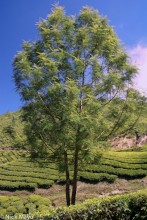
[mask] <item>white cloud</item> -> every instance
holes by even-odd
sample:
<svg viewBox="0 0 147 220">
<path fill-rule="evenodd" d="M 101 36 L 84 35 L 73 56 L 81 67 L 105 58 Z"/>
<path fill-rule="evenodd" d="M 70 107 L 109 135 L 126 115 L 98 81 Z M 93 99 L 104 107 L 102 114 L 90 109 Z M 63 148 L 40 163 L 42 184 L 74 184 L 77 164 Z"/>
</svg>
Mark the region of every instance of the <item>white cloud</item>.
<svg viewBox="0 0 147 220">
<path fill-rule="evenodd" d="M 144 45 L 140 43 L 133 48 L 128 50 L 128 53 L 131 58 L 134 65 L 137 66 L 138 70 L 138 74 L 139 73 L 135 80 L 135 83 L 137 87 L 138 88 L 146 93 L 147 93 L 147 46 L 144 46 Z"/>
</svg>

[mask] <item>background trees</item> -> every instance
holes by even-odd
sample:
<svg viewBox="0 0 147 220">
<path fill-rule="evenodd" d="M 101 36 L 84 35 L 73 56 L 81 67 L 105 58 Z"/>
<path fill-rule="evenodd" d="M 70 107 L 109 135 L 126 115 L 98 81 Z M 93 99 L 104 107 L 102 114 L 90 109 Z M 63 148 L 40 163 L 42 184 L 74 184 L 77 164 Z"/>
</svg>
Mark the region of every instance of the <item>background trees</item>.
<svg viewBox="0 0 147 220">
<path fill-rule="evenodd" d="M 136 72 L 136 68 L 129 64 L 127 55 L 121 45 L 112 27 L 110 27 L 106 18 L 100 16 L 98 12 L 87 7 L 83 8 L 77 17 L 66 16 L 63 7 L 55 7 L 46 19 L 39 22 L 38 27 L 40 39 L 32 43 L 26 41 L 22 47 L 22 51 L 17 54 L 14 61 L 14 78 L 17 89 L 24 103 L 23 110 L 23 120 L 27 122 L 26 129 L 26 133 L 31 147 L 31 151 L 33 155 L 45 156 L 49 153 L 66 174 L 66 197 L 67 205 L 75 204 L 76 196 L 78 169 L 79 165 L 92 150 L 99 146 L 100 142 L 104 141 L 117 133 L 122 132 L 122 129 L 128 129 L 133 125 L 132 118 L 136 117 L 136 112 L 140 112 L 141 108 L 142 99 L 138 93 L 129 87 Z M 70 174 L 70 165 L 73 165 L 73 176 Z M 72 179 L 72 192 L 70 196 L 70 182 Z"/>
</svg>

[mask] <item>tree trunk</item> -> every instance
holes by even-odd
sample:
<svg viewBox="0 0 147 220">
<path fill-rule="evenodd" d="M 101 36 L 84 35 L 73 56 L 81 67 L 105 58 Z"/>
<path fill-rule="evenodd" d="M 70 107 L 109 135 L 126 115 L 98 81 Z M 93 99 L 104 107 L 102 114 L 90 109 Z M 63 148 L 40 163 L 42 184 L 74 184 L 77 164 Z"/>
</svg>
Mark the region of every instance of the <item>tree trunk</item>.
<svg viewBox="0 0 147 220">
<path fill-rule="evenodd" d="M 72 193 L 71 202 L 72 205 L 75 205 L 76 200 L 77 186 L 78 169 L 79 151 L 79 143 L 78 143 L 80 135 L 79 134 L 80 129 L 78 125 L 78 127 L 76 139 L 75 148 L 74 163 L 74 168 L 73 183 Z M 86 66 L 85 69 L 81 75 L 81 80 L 82 78 L 81 82 L 80 95 L 80 112 L 84 111 L 83 110 L 83 89 L 85 78 L 85 74 Z"/>
<path fill-rule="evenodd" d="M 70 177 L 68 163 L 68 158 L 66 150 L 64 153 L 64 157 L 66 172 L 66 202 L 67 206 L 70 206 Z"/>
<path fill-rule="evenodd" d="M 75 150 L 74 165 L 74 169 L 73 184 L 72 193 L 71 204 L 74 205 L 75 205 L 76 199 L 77 187 L 77 183 L 78 169 L 78 156 L 79 150 L 77 145 Z"/>
<path fill-rule="evenodd" d="M 139 143 L 139 137 L 140 139 L 139 133 L 136 129 L 135 131 L 136 141 L 135 145 L 136 143 L 136 147 Z"/>
<path fill-rule="evenodd" d="M 79 153 L 79 143 L 78 145 L 79 137 L 79 130 L 80 130 L 78 126 L 76 141 L 75 151 L 74 160 L 74 168 L 73 183 L 72 193 L 71 204 L 74 205 L 75 205 L 76 200 L 77 186 L 78 169 L 78 163 L 79 157 L 78 159 Z M 81 76 L 82 80 L 81 84 L 80 99 L 80 112 L 84 111 L 83 110 L 83 89 L 85 78 L 85 72 L 84 70 Z"/>
</svg>

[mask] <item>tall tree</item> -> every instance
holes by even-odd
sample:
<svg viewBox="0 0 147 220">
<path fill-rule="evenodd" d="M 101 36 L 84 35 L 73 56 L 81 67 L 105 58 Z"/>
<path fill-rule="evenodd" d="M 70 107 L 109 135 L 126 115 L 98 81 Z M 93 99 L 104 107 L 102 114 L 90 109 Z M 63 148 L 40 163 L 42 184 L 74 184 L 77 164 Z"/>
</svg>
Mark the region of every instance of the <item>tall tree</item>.
<svg viewBox="0 0 147 220">
<path fill-rule="evenodd" d="M 14 68 L 14 78 L 16 87 L 24 102 L 23 113 L 23 119 L 27 122 L 26 131 L 31 147 L 32 154 L 45 155 L 52 152 L 54 159 L 65 172 L 66 176 L 66 197 L 67 205 L 74 204 L 76 200 L 77 182 L 79 163 L 93 148 L 98 147 L 98 143 L 119 132 L 120 126 L 128 129 L 131 124 L 125 122 L 132 117 L 130 112 L 136 112 L 137 108 L 132 103 L 132 90 L 129 88 L 136 73 L 136 68 L 129 63 L 128 57 L 121 45 L 112 27 L 110 27 L 106 18 L 100 16 L 98 12 L 90 8 L 86 7 L 82 9 L 77 17 L 71 17 L 66 15 L 62 7 L 55 7 L 45 20 L 41 20 L 38 24 L 38 28 L 40 36 L 39 40 L 32 43 L 28 42 L 24 42 L 22 49 L 16 56 L 13 64 Z M 73 164 L 73 177 L 71 177 L 69 166 Z M 72 178 L 72 193 L 70 193 L 70 184 Z M 140 99 L 137 95 L 137 103 L 140 104 Z"/>
</svg>

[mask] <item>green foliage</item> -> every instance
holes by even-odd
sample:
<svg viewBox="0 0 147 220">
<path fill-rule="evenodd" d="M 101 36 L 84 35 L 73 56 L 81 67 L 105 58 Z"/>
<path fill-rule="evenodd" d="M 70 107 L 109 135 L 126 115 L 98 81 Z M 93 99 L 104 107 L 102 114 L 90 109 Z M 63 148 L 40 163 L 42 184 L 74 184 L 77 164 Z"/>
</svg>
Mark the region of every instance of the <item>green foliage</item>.
<svg viewBox="0 0 147 220">
<path fill-rule="evenodd" d="M 140 118 L 135 126 L 136 130 L 138 131 L 139 135 L 142 135 L 143 133 L 146 134 L 147 132 L 147 103 L 144 104 L 143 112 L 142 110 Z M 129 132 L 134 134 L 133 129 L 132 132 L 130 130 Z"/>
<path fill-rule="evenodd" d="M 6 160 L 5 163 L 0 164 L 0 186 L 1 190 L 13 190 L 17 189 L 19 190 L 23 189 L 28 190 L 33 190 L 38 187 L 39 188 L 50 188 L 53 184 L 55 181 L 60 180 L 60 176 L 59 172 L 55 169 L 55 165 L 51 163 L 46 164 L 46 163 L 43 164 L 43 168 L 40 164 L 31 162 L 26 159 L 25 158 L 25 163 L 24 161 L 20 161 L 16 158 L 14 158 L 10 160 Z M 3 159 L 3 155 L 5 155 L 9 158 L 11 154 L 17 153 L 18 155 L 21 154 L 17 151 L 7 151 L 1 150 L 2 154 L 0 155 Z"/>
<path fill-rule="evenodd" d="M 80 181 L 95 183 L 102 182 L 102 181 L 106 181 L 110 183 L 112 183 L 116 180 L 117 176 L 115 175 L 108 174 L 106 173 L 101 173 L 101 169 L 100 171 L 99 169 L 98 173 L 84 172 L 79 172 Z M 104 172 L 104 170 L 102 171 L 103 172 Z M 110 173 L 109 171 L 108 173 Z"/>
<path fill-rule="evenodd" d="M 95 220 L 99 219 L 104 220 L 109 220 L 113 219 L 122 220 L 128 220 L 132 219 L 137 220 L 146 219 L 147 215 L 147 190 L 143 190 L 137 192 L 124 195 L 115 196 L 96 199 L 92 199 L 88 200 L 81 204 L 78 204 L 74 206 L 70 206 L 69 208 L 62 207 L 58 208 L 54 208 L 51 206 L 51 202 L 46 196 L 46 198 L 36 195 L 32 195 L 28 197 L 24 197 L 10 196 L 12 197 L 4 196 L 0 196 L 0 206 L 1 216 L 8 214 L 14 217 L 20 214 L 23 214 L 25 219 L 28 214 L 32 216 L 34 220 L 40 219 L 57 220 L 61 219 L 66 220 L 64 219 L 70 220 L 74 219 L 75 220 L 89 220 L 87 219 Z"/>
<path fill-rule="evenodd" d="M 25 219 L 28 214 L 32 216 L 38 211 L 43 212 L 49 210 L 50 206 L 51 206 L 51 202 L 49 198 L 42 197 L 38 195 L 31 195 L 27 197 L 21 197 L 13 196 L 7 197 L 9 196 L 0 196 L 0 216 L 6 216 L 6 214 L 13 217 L 15 216 L 15 217 L 20 214 L 24 214 L 24 217 Z"/>
<path fill-rule="evenodd" d="M 27 199 L 27 202 L 29 202 L 29 209 L 27 209 L 28 213 L 34 215 L 32 215 L 34 220 L 48 219 L 49 220 L 57 220 L 61 219 L 65 220 L 99 220 L 97 219 L 106 220 L 115 220 L 113 219 L 122 220 L 131 220 L 129 219 L 138 220 L 142 220 L 147 218 L 147 192 L 146 190 L 142 190 L 137 192 L 124 195 L 115 196 L 96 199 L 92 199 L 88 200 L 81 204 L 78 204 L 74 206 L 66 207 L 55 208 L 51 207 L 50 203 L 50 201 L 48 205 L 47 204 L 43 204 L 43 198 L 40 197 L 42 201 L 42 205 L 38 205 L 40 206 L 35 210 L 35 205 L 34 201 L 30 198 Z M 13 212 L 17 207 L 15 209 L 14 203 L 11 203 L 11 213 L 14 213 Z M 24 204 L 26 202 L 26 198 L 21 198 L 20 202 Z M 4 207 L 5 202 L 3 202 L 1 207 Z M 5 201 L 9 201 L 8 199 Z M 48 211 L 46 208 L 48 207 Z M 0 208 L 3 210 L 5 209 Z M 26 209 L 26 204 L 25 207 Z M 24 217 L 26 216 L 25 214 Z"/>
<path fill-rule="evenodd" d="M 21 117 L 21 111 L 16 111 L 18 112 L 7 113 L 3 115 L 0 115 L 0 146 L 3 147 L 17 147 L 19 148 L 24 147 L 24 146 L 26 142 L 26 138 L 24 132 L 24 122 L 22 122 Z"/>
<path fill-rule="evenodd" d="M 147 198 L 146 194 L 142 194 L 144 193 L 138 195 L 137 193 L 135 194 L 131 197 L 131 199 L 129 205 L 130 210 L 131 208 L 131 217 L 136 220 L 145 219 L 147 218 Z"/>
<path fill-rule="evenodd" d="M 13 151 L 8 150 L 4 151 L 6 150 L 0 150 L 0 164 L 4 164 L 17 159 L 21 158 L 23 155 L 22 151 L 11 150 Z"/>
<path fill-rule="evenodd" d="M 37 184 L 33 183 L 20 182 L 16 181 L 17 182 L 12 182 L 11 180 L 7 181 L 0 180 L 0 190 L 9 190 L 7 191 L 11 190 L 9 191 L 13 190 L 11 191 L 19 190 L 23 190 L 34 191 L 35 189 L 36 187 L 37 189 Z"/>
<path fill-rule="evenodd" d="M 78 166 L 79 160 L 85 160 L 91 149 L 97 147 L 101 141 L 107 140 L 110 137 L 134 127 L 134 123 L 138 120 L 145 99 L 139 93 L 130 87 L 133 78 L 137 71 L 135 67 L 130 64 L 128 57 L 121 45 L 113 29 L 108 23 L 107 19 L 99 15 L 98 11 L 84 6 L 77 17 L 71 17 L 66 15 L 63 7 L 55 7 L 49 15 L 46 20 L 42 20 L 38 23 L 39 39 L 33 43 L 25 42 L 22 46 L 22 51 L 17 54 L 13 62 L 14 70 L 14 78 L 16 87 L 24 103 L 22 114 L 23 120 L 26 124 L 25 129 L 25 133 L 31 148 L 32 158 L 36 155 L 42 157 L 52 153 L 52 157 L 62 165 L 62 170 L 66 171 L 66 181 L 68 184 L 71 177 L 69 170 L 69 165 L 74 164 L 72 203 L 74 204 L 77 184 Z M 6 130 L 12 135 L 13 132 L 9 129 Z"/>
<path fill-rule="evenodd" d="M 0 166 L 0 188 L 10 190 L 19 189 L 23 188 L 27 190 L 32 190 L 28 187 L 35 183 L 34 187 L 41 188 L 50 188 L 55 182 L 60 183 L 65 183 L 65 179 L 64 172 L 59 172 L 57 167 L 54 162 L 49 162 L 41 161 L 41 159 L 36 160 L 36 162 L 28 160 L 26 152 L 25 154 L 26 158 L 24 156 L 22 151 L 16 151 L 0 150 L 0 159 L 4 161 Z M 92 155 L 93 160 L 86 161 L 86 165 L 84 162 L 80 162 L 79 167 L 80 171 L 78 175 L 78 180 L 85 182 L 92 183 L 96 183 L 102 181 L 110 182 L 114 182 L 117 177 L 122 178 L 130 179 L 141 178 L 147 175 L 147 152 L 119 152 L 107 151 L 105 152 L 100 150 L 95 152 L 98 155 Z M 73 170 L 71 165 L 70 168 L 71 175 L 73 175 Z"/>
<path fill-rule="evenodd" d="M 56 7 L 45 21 L 43 20 L 38 23 L 38 28 L 40 36 L 39 40 L 33 43 L 25 42 L 22 47 L 22 51 L 16 55 L 14 62 L 14 78 L 17 89 L 25 103 L 23 110 L 23 118 L 27 125 L 26 132 L 29 142 L 34 146 L 33 150 L 43 154 L 50 148 L 55 151 L 55 155 L 59 157 L 63 160 L 63 150 L 75 151 L 75 143 L 77 139 L 79 152 L 86 152 L 97 144 L 97 141 L 110 136 L 112 131 L 113 135 L 118 128 L 124 124 L 131 116 L 129 112 L 136 112 L 136 106 L 140 109 L 141 99 L 134 90 L 127 88 L 137 70 L 129 64 L 127 55 L 123 50 L 112 27 L 109 26 L 107 19 L 100 16 L 96 10 L 85 7 L 81 10 L 77 18 L 72 18 L 66 15 L 62 7 Z M 134 106 L 135 99 L 137 104 Z M 108 107 L 102 108 L 108 105 Z"/>
<path fill-rule="evenodd" d="M 118 152 L 108 151 L 102 154 L 101 160 L 94 164 L 89 164 L 91 163 L 82 166 L 79 168 L 83 171 L 82 172 L 88 171 L 87 174 L 88 177 L 88 173 L 90 177 L 92 171 L 94 174 L 105 173 L 111 175 L 115 175 L 120 178 L 132 179 L 135 178 L 141 178 L 147 175 L 147 153 L 145 152 Z"/>
</svg>

